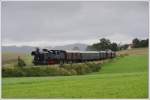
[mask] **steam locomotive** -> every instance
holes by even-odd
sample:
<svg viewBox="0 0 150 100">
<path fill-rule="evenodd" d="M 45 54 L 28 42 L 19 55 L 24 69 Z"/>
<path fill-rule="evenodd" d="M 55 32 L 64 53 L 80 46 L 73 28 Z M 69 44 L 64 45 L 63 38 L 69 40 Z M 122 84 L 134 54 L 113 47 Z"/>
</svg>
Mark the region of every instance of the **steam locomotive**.
<svg viewBox="0 0 150 100">
<path fill-rule="evenodd" d="M 37 50 L 31 52 L 31 55 L 35 57 L 34 58 L 33 61 L 34 65 L 47 65 L 56 64 L 61 63 L 59 64 L 68 63 L 75 63 L 89 61 L 104 60 L 102 59 L 114 58 L 116 55 L 116 53 L 110 50 L 104 51 L 76 51 L 60 50 L 53 50 L 43 49 L 41 52 L 39 48 L 35 49 Z"/>
</svg>

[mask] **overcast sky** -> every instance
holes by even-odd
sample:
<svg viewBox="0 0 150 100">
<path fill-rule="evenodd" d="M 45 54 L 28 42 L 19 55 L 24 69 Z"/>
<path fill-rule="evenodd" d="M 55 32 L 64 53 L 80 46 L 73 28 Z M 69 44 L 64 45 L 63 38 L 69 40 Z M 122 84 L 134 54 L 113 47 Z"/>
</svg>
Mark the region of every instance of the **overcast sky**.
<svg viewBox="0 0 150 100">
<path fill-rule="evenodd" d="M 132 39 L 136 37 L 143 39 L 148 38 L 148 2 L 140 1 L 130 2 L 132 1 L 121 2 L 117 1 L 113 2 L 104 2 L 100 1 L 92 2 L 68 2 L 59 1 L 33 2 L 29 1 L 23 2 L 16 1 L 10 2 L 2 2 L 2 45 L 18 45 L 41 46 L 45 46 L 49 45 L 52 46 L 69 44 L 76 43 L 82 43 L 91 44 L 99 41 L 99 39 L 104 37 L 109 39 L 112 41 L 119 43 L 130 43 Z"/>
</svg>

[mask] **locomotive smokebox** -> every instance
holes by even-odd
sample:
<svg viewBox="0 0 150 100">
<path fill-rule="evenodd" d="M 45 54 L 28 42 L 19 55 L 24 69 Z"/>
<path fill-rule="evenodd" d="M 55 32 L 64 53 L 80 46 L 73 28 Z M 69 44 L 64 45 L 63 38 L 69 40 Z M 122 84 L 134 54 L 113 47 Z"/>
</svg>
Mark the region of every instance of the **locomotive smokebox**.
<svg viewBox="0 0 150 100">
<path fill-rule="evenodd" d="M 33 56 L 37 55 L 36 54 L 35 51 L 32 51 L 31 54 Z"/>
</svg>

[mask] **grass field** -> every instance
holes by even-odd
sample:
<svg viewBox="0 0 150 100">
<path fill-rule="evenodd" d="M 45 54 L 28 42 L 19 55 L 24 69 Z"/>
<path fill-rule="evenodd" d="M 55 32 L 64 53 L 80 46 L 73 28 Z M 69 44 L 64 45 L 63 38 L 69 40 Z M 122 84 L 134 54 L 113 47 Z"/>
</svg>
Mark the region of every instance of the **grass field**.
<svg viewBox="0 0 150 100">
<path fill-rule="evenodd" d="M 6 52 L 2 52 L 2 64 L 3 68 L 5 66 L 10 66 L 14 65 L 17 61 L 18 60 L 18 56 L 20 56 L 20 58 L 24 60 L 26 63 L 26 64 L 31 65 L 32 65 L 32 61 L 33 57 L 29 54 L 21 53 L 16 53 Z"/>
<path fill-rule="evenodd" d="M 145 49 L 141 49 L 145 52 L 143 54 L 140 49 L 138 52 L 135 52 L 130 50 L 129 53 L 132 52 L 129 56 L 122 57 L 113 59 L 111 62 L 103 64 L 102 69 L 98 72 L 87 75 L 73 76 L 69 76 L 47 77 L 33 77 L 11 78 L 3 78 L 2 81 L 2 97 L 5 98 L 148 98 L 148 53 Z M 127 53 L 129 52 L 125 51 L 123 52 Z"/>
</svg>

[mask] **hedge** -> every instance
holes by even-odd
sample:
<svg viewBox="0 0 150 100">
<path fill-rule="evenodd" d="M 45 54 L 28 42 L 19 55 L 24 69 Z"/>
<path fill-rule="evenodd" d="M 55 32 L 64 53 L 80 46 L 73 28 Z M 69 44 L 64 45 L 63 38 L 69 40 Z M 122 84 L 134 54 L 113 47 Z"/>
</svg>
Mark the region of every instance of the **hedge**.
<svg viewBox="0 0 150 100">
<path fill-rule="evenodd" d="M 95 72 L 99 71 L 101 67 L 100 64 L 90 63 L 87 63 L 83 64 L 75 64 L 69 65 L 71 64 L 66 64 L 62 66 L 28 66 L 20 68 L 21 67 L 13 67 L 15 66 L 9 67 L 2 67 L 2 76 L 5 77 L 20 77 L 20 76 L 24 77 L 28 76 L 26 77 L 37 76 L 63 76 L 78 75 L 83 75 L 88 73 Z"/>
</svg>

